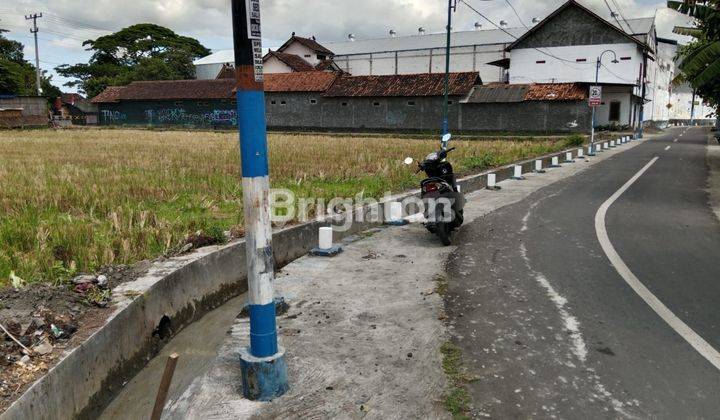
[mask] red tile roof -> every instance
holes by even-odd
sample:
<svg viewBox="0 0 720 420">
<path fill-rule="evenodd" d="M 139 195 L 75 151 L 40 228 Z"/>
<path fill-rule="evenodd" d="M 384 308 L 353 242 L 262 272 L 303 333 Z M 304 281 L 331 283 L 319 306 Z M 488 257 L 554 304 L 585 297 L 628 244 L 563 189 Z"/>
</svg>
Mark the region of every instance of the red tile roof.
<svg viewBox="0 0 720 420">
<path fill-rule="evenodd" d="M 111 86 L 93 99 L 92 103 L 113 103 L 122 100 L 194 100 L 225 99 L 232 98 L 235 87 L 235 79 L 217 79 L 215 80 L 191 80 L 134 82 L 126 86 L 121 87 Z M 265 75 L 265 92 L 322 92 L 332 85 L 338 75 L 331 72 L 310 71 L 312 72 L 299 72 Z"/>
<path fill-rule="evenodd" d="M 587 98 L 587 88 L 573 83 L 559 83 L 557 84 L 534 84 L 530 85 L 525 96 L 525 101 L 579 101 Z"/>
<path fill-rule="evenodd" d="M 293 35 L 290 39 L 283 44 L 278 50 L 278 51 L 282 52 L 291 44 L 296 41 L 302 44 L 315 52 L 327 55 L 333 55 L 334 53 L 330 50 L 323 46 L 313 39 L 305 38 Z"/>
<path fill-rule="evenodd" d="M 376 76 L 342 76 L 327 90 L 323 96 L 330 97 L 400 97 L 423 96 L 442 96 L 444 92 L 444 74 L 440 73 L 426 74 L 419 74 Z M 449 92 L 451 96 L 462 96 L 467 95 L 475 84 L 480 82 L 478 72 L 466 72 L 464 73 L 450 73 Z"/>
<path fill-rule="evenodd" d="M 90 101 L 93 103 L 111 103 L 118 102 L 120 93 L 124 87 L 122 86 L 108 86 L 105 90 L 96 96 Z"/>
<path fill-rule="evenodd" d="M 305 60 L 297 55 L 284 53 L 275 51 L 269 51 L 266 57 L 273 56 L 288 66 L 292 71 L 299 72 L 310 71 L 314 70 L 313 66 Z"/>
<path fill-rule="evenodd" d="M 298 72 L 288 73 L 266 74 L 265 77 L 264 88 L 266 92 L 324 92 L 337 80 L 338 74 L 331 72 L 312 71 L 310 72 Z"/>
<path fill-rule="evenodd" d="M 77 102 L 83 101 L 85 99 L 82 95 L 75 93 L 64 93 L 61 95 L 61 99 L 62 103 L 66 103 L 72 105 L 73 105 Z"/>
</svg>

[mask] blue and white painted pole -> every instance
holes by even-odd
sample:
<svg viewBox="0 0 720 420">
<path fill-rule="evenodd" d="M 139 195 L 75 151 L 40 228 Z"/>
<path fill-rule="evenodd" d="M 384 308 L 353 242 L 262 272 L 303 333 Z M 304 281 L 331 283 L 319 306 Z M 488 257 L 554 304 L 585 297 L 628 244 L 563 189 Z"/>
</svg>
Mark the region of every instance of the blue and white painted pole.
<svg viewBox="0 0 720 420">
<path fill-rule="evenodd" d="M 253 400 L 268 401 L 285 393 L 289 388 L 284 351 L 278 344 L 273 286 L 274 272 L 274 260 L 269 205 L 269 177 L 263 75 L 260 12 L 260 0 L 232 0 L 232 11 L 236 77 L 236 90 L 238 124 L 240 139 L 243 197 L 246 232 L 246 252 L 248 283 L 248 297 L 250 321 L 250 347 L 240 349 L 240 361 L 244 397 Z"/>
</svg>

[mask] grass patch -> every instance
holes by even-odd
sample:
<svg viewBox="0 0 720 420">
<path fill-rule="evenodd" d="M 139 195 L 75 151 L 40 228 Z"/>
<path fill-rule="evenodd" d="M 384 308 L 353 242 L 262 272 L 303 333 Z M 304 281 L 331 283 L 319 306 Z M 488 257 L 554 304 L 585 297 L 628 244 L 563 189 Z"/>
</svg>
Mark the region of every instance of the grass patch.
<svg viewBox="0 0 720 420">
<path fill-rule="evenodd" d="M 441 352 L 443 356 L 442 364 L 444 372 L 448 377 L 450 381 L 450 387 L 446 394 L 444 402 L 445 407 L 456 420 L 464 419 L 468 419 L 470 399 L 469 395 L 463 384 L 467 383 L 467 378 L 462 367 L 462 353 L 459 347 L 450 342 L 444 342 L 441 347 Z"/>
<path fill-rule="evenodd" d="M 62 282 L 79 272 L 93 272 L 106 265 L 127 264 L 162 255 L 182 247 L 189 237 L 224 241 L 223 231 L 242 231 L 243 217 L 237 134 L 232 132 L 202 132 L 127 130 L 52 130 L 0 131 L 0 287 L 9 284 L 11 272 L 28 283 L 42 281 Z M 401 163 L 407 155 L 420 159 L 438 147 L 438 141 L 391 137 L 335 136 L 308 134 L 269 134 L 268 139 L 272 187 L 290 189 L 300 198 L 352 197 L 361 192 L 367 197 L 381 197 L 386 191 L 399 192 L 417 186 L 421 177 Z M 452 143 L 457 149 L 449 158 L 460 175 L 564 149 L 564 138 L 533 139 L 462 140 Z"/>
</svg>

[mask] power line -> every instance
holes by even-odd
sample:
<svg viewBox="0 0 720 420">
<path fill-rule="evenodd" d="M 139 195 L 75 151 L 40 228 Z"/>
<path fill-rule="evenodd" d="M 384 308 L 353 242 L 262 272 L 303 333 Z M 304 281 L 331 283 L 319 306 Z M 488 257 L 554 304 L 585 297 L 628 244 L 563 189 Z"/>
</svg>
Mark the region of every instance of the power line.
<svg viewBox="0 0 720 420">
<path fill-rule="evenodd" d="M 621 9 L 617 3 L 616 0 L 611 0 L 612 2 L 615 6 L 617 10 L 617 11 L 621 18 L 625 23 L 628 26 L 631 36 L 634 31 L 633 29 L 626 18 L 623 15 L 621 11 Z"/>
<path fill-rule="evenodd" d="M 610 12 L 611 16 L 616 22 L 621 30 L 625 31 L 625 30 L 622 25 L 622 23 L 618 20 L 617 16 L 620 15 L 619 11 L 616 15 L 616 13 L 612 8 L 610 5 L 607 0 L 603 0 Z M 629 25 L 627 26 L 630 28 L 630 32 L 632 32 L 632 28 L 629 27 Z"/>
<path fill-rule="evenodd" d="M 514 35 L 497 24 L 487 17 L 464 0 L 458 0 L 484 19 L 494 26 L 514 39 L 517 40 L 520 39 Z M 585 63 L 573 61 L 561 58 L 535 47 L 530 47 L 533 49 L 545 55 L 553 58 L 560 61 L 567 66 L 576 70 L 578 70 L 578 68 L 570 66 L 565 63 L 569 63 L 583 65 L 593 64 L 591 63 Z"/>
<path fill-rule="evenodd" d="M 505 1 L 512 10 L 519 21 L 525 28 L 529 30 L 530 29 L 524 22 L 515 8 L 509 0 L 505 0 Z"/>
</svg>

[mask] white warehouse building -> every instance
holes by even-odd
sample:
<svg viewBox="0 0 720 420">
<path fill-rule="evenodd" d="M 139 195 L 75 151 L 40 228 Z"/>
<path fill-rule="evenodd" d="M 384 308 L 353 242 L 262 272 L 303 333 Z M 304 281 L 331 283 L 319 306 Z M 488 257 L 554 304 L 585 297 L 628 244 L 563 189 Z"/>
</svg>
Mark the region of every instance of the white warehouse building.
<svg viewBox="0 0 720 420">
<path fill-rule="evenodd" d="M 672 88 L 671 83 L 677 70 L 674 60 L 678 47 L 676 42 L 657 38 L 654 17 L 615 21 L 601 17 L 574 0 L 569 0 L 532 28 L 510 28 L 452 32 L 450 53 L 452 72 L 478 72 L 483 84 L 506 83 L 517 85 L 566 83 L 595 84 L 596 58 L 609 49 L 613 52 L 604 54 L 599 74 L 599 84 L 603 86 L 603 101 L 598 110 L 597 125 L 638 126 L 640 119 L 664 127 L 671 120 L 689 120 L 692 97 L 688 87 Z M 354 76 L 435 73 L 445 72 L 445 34 L 427 34 L 420 28 L 419 33 L 411 36 L 396 36 L 393 30 L 386 38 L 357 40 L 350 34 L 348 41 L 319 44 L 316 39 L 293 36 L 276 51 L 269 51 L 264 58 L 266 73 L 282 73 L 302 71 L 333 71 L 349 73 Z M 197 79 L 215 79 L 224 66 L 233 65 L 233 50 L 222 50 L 195 62 Z M 703 118 L 707 113 L 698 97 L 694 117 Z M 643 101 L 643 80 L 646 94 Z"/>
</svg>

